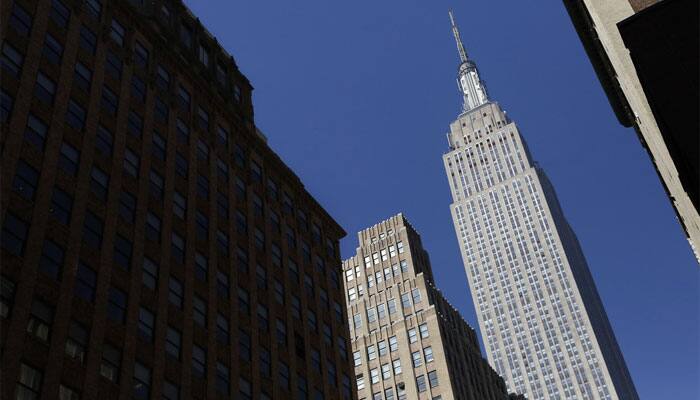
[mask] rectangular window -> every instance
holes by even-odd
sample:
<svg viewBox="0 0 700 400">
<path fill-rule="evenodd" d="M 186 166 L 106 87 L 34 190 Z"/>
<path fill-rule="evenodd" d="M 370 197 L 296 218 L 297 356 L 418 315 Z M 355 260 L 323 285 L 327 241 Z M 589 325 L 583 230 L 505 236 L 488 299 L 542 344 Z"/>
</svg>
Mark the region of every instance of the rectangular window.
<svg viewBox="0 0 700 400">
<path fill-rule="evenodd" d="M 187 208 L 187 200 L 183 195 L 176 191 L 173 191 L 173 213 L 180 218 L 184 220 Z"/>
<path fill-rule="evenodd" d="M 72 176 L 76 176 L 77 174 L 80 156 L 79 151 L 74 147 L 69 144 L 64 142 L 61 146 L 60 154 L 58 164 L 68 175 Z"/>
<path fill-rule="evenodd" d="M 184 178 L 187 178 L 189 169 L 188 168 L 188 164 L 187 159 L 178 152 L 176 152 L 175 167 L 175 173 Z"/>
<path fill-rule="evenodd" d="M 7 122 L 12 111 L 14 101 L 13 97 L 0 88 L 0 122 Z"/>
<path fill-rule="evenodd" d="M 108 114 L 114 116 L 116 115 L 118 106 L 118 99 L 115 93 L 106 86 L 104 86 L 102 91 L 101 104 L 102 109 Z"/>
<path fill-rule="evenodd" d="M 206 257 L 202 254 L 196 251 L 195 258 L 195 274 L 196 278 L 200 280 L 205 282 L 207 281 L 208 267 L 208 261 Z"/>
<path fill-rule="evenodd" d="M 9 25 L 13 27 L 21 36 L 28 36 L 32 26 L 32 17 L 19 3 L 15 2 L 13 6 L 9 21 Z"/>
<path fill-rule="evenodd" d="M 178 94 L 177 98 L 179 106 L 184 110 L 188 112 L 190 108 L 191 98 L 190 94 L 182 85 L 178 86 Z"/>
<path fill-rule="evenodd" d="M 200 43 L 198 50 L 198 56 L 199 60 L 203 65 L 208 66 L 209 64 L 209 52 L 205 46 L 201 44 Z"/>
<path fill-rule="evenodd" d="M 13 255 L 20 256 L 23 254 L 25 244 L 28 230 L 27 224 L 12 213 L 8 211 L 6 214 L 5 221 L 2 230 L 2 248 L 6 250 Z"/>
<path fill-rule="evenodd" d="M 97 131 L 96 143 L 96 147 L 99 153 L 102 153 L 103 156 L 111 156 L 112 152 L 113 144 L 113 136 L 111 132 L 106 128 L 102 125 L 99 125 Z"/>
<path fill-rule="evenodd" d="M 180 26 L 180 35 L 181 41 L 184 46 L 188 48 L 192 48 L 192 28 L 184 24 Z"/>
<path fill-rule="evenodd" d="M 99 249 L 101 246 L 103 230 L 103 223 L 102 219 L 98 217 L 93 213 L 89 210 L 88 210 L 85 217 L 83 235 L 83 242 L 94 248 Z"/>
<path fill-rule="evenodd" d="M 139 400 L 146 399 L 150 399 L 151 374 L 152 376 L 151 369 L 145 366 L 137 361 L 134 365 L 134 381 L 133 392 L 134 398 Z"/>
<path fill-rule="evenodd" d="M 137 178 L 139 174 L 140 161 L 140 157 L 135 153 L 128 148 L 126 148 L 125 153 L 125 157 L 123 163 L 123 168 L 125 173 L 135 178 Z"/>
<path fill-rule="evenodd" d="M 115 239 L 114 254 L 114 260 L 115 264 L 126 270 L 130 270 L 130 264 L 132 255 L 133 247 L 132 242 L 118 234 L 117 234 Z"/>
<path fill-rule="evenodd" d="M 428 363 L 429 363 L 435 360 L 434 359 L 432 347 L 428 346 L 429 347 L 424 348 L 424 352 L 425 362 Z"/>
<path fill-rule="evenodd" d="M 19 378 L 17 383 L 16 396 L 17 399 L 38 399 L 40 395 L 43 377 L 43 373 L 39 370 L 21 362 L 20 369 Z"/>
<path fill-rule="evenodd" d="M 162 161 L 165 161 L 167 152 L 167 144 L 166 139 L 157 132 L 154 131 L 152 141 L 152 153 L 154 157 Z"/>
<path fill-rule="evenodd" d="M 86 116 L 86 113 L 84 108 L 76 102 L 70 98 L 66 115 L 66 121 L 69 126 L 78 131 L 82 131 L 83 129 Z"/>
<path fill-rule="evenodd" d="M 96 50 L 97 38 L 93 31 L 84 25 L 82 25 L 80 30 L 80 34 L 79 43 L 80 47 L 90 55 L 94 55 Z"/>
<path fill-rule="evenodd" d="M 271 376 L 271 358 L 269 350 L 261 346 L 260 351 L 260 372 L 262 376 L 267 377 Z"/>
<path fill-rule="evenodd" d="M 166 353 L 175 359 L 180 360 L 182 337 L 181 332 L 178 330 L 169 326 L 168 325 L 166 333 L 165 348 Z"/>
<path fill-rule="evenodd" d="M 227 395 L 230 393 L 230 371 L 229 367 L 222 363 L 217 361 L 216 366 L 216 388 L 218 392 Z"/>
<path fill-rule="evenodd" d="M 185 240 L 181 236 L 174 232 L 173 232 L 171 236 L 171 253 L 173 260 L 180 264 L 184 264 L 185 244 Z"/>
<path fill-rule="evenodd" d="M 370 370 L 371 382 L 372 384 L 376 384 L 379 383 L 379 370 L 376 368 L 374 368 Z"/>
<path fill-rule="evenodd" d="M 74 291 L 77 296 L 82 298 L 87 301 L 92 303 L 94 300 L 96 288 L 96 283 L 97 275 L 95 271 L 82 261 L 79 260 Z"/>
<path fill-rule="evenodd" d="M 87 0 L 86 3 L 88 13 L 98 20 L 100 19 L 102 8 L 101 0 Z"/>
<path fill-rule="evenodd" d="M 229 138 L 230 133 L 226 129 L 219 125 L 217 125 L 217 137 L 219 144 L 224 146 L 224 148 L 228 148 Z"/>
<path fill-rule="evenodd" d="M 105 71 L 109 75 L 115 80 L 117 81 L 121 80 L 122 71 L 123 67 L 123 63 L 121 59 L 118 58 L 118 56 L 109 50 L 107 50 L 106 55 Z"/>
<path fill-rule="evenodd" d="M 127 296 L 125 292 L 115 287 L 111 287 L 109 293 L 107 312 L 108 317 L 113 321 L 122 324 L 124 323 L 126 315 L 127 301 Z"/>
<path fill-rule="evenodd" d="M 239 355 L 242 360 L 249 361 L 251 360 L 251 340 L 250 335 L 246 332 L 240 329 L 239 334 Z"/>
<path fill-rule="evenodd" d="M 193 375 L 198 378 L 202 378 L 206 376 L 206 350 L 203 348 L 195 344 L 192 350 L 192 367 Z"/>
<path fill-rule="evenodd" d="M 393 360 L 392 363 L 394 371 L 394 375 L 398 375 L 402 373 L 401 362 L 400 364 L 400 359 L 395 359 L 397 360 Z"/>
<path fill-rule="evenodd" d="M 169 110 L 167 104 L 158 97 L 156 97 L 155 102 L 154 111 L 155 109 L 155 120 L 163 124 L 168 124 L 169 114 Z"/>
<path fill-rule="evenodd" d="M 45 239 L 41 257 L 39 264 L 39 269 L 54 279 L 58 280 L 61 274 L 64 261 L 65 250 L 61 246 L 52 240 Z"/>
<path fill-rule="evenodd" d="M 71 12 L 64 4 L 61 0 L 52 0 L 52 4 L 50 14 L 51 19 L 58 27 L 63 28 L 67 27 Z"/>
<path fill-rule="evenodd" d="M 48 129 L 47 125 L 41 120 L 33 115 L 34 114 L 29 114 L 26 128 L 24 136 L 26 140 L 34 145 L 39 151 L 43 151 L 45 143 L 47 133 Z"/>
<path fill-rule="evenodd" d="M 398 351 L 398 344 L 397 337 L 395 336 L 393 336 L 389 338 L 390 351 L 393 352 Z"/>
<path fill-rule="evenodd" d="M 135 217 L 136 207 L 136 197 L 125 191 L 121 191 L 119 199 L 119 215 L 125 222 L 133 223 Z"/>
<path fill-rule="evenodd" d="M 117 384 L 119 380 L 119 375 L 121 360 L 121 354 L 120 350 L 109 344 L 104 344 L 103 346 L 102 361 L 100 367 L 100 374 L 107 379 Z"/>
<path fill-rule="evenodd" d="M 268 320 L 268 310 L 266 306 L 264 305 L 259 303 L 257 306 L 258 328 L 263 331 L 268 331 L 269 327 Z"/>
<path fill-rule="evenodd" d="M 377 343 L 377 346 L 379 354 L 380 357 L 385 355 L 388 354 L 387 346 L 387 342 L 383 340 Z"/>
<path fill-rule="evenodd" d="M 164 91 L 168 91 L 170 84 L 170 76 L 169 72 L 160 65 L 158 65 L 156 73 L 156 86 L 157 86 Z"/>
<path fill-rule="evenodd" d="M 405 310 L 411 307 L 411 301 L 410 294 L 408 293 L 403 293 L 402 295 L 401 293 L 401 298 L 402 308 Z"/>
<path fill-rule="evenodd" d="M 248 291 L 239 286 L 238 289 L 238 300 L 239 312 L 245 315 L 250 315 L 250 303 Z"/>
<path fill-rule="evenodd" d="M 229 341 L 230 334 L 229 331 L 229 321 L 225 316 L 218 312 L 216 323 L 217 329 L 216 333 L 217 339 L 220 343 L 228 345 Z"/>
<path fill-rule="evenodd" d="M 39 176 L 39 172 L 34 168 L 23 160 L 21 158 L 17 164 L 16 173 L 12 185 L 15 192 L 16 192 L 26 200 L 33 201 L 38 183 Z"/>
<path fill-rule="evenodd" d="M 409 329 L 408 332 L 409 343 L 415 343 L 418 339 L 417 333 L 415 328 L 411 328 L 413 329 Z"/>
<path fill-rule="evenodd" d="M 37 339 L 48 344 L 50 336 L 51 326 L 53 322 L 54 311 L 50 306 L 39 300 L 35 299 L 32 304 L 30 315 L 27 327 L 27 333 Z"/>
<path fill-rule="evenodd" d="M 205 329 L 207 325 L 207 305 L 205 301 L 200 297 L 194 294 L 193 301 L 193 319 L 195 324 L 199 325 Z"/>
<path fill-rule="evenodd" d="M 416 352 L 412 352 L 412 357 L 413 367 L 416 368 L 422 365 L 421 351 L 416 351 Z"/>
<path fill-rule="evenodd" d="M 69 329 L 65 347 L 65 353 L 70 359 L 77 360 L 80 364 L 84 363 L 87 350 L 87 346 L 89 338 L 88 330 L 81 324 L 75 321 L 72 321 Z"/>
<path fill-rule="evenodd" d="M 420 375 L 416 377 L 416 385 L 419 393 L 424 392 L 427 390 L 426 384 L 425 377 L 424 375 Z"/>
<path fill-rule="evenodd" d="M 159 267 L 154 261 L 147 257 L 144 257 L 142 268 L 142 284 L 152 290 L 156 290 L 158 281 L 158 271 Z"/>
<path fill-rule="evenodd" d="M 136 65 L 142 68 L 147 68 L 149 56 L 149 52 L 146 47 L 139 42 L 140 41 L 135 41 L 134 46 L 134 59 Z"/>
<path fill-rule="evenodd" d="M 429 337 L 429 333 L 428 326 L 425 322 L 424 324 L 419 325 L 420 334 L 421 338 L 427 338 Z"/>
<path fill-rule="evenodd" d="M 63 50 L 63 46 L 48 32 L 46 35 L 44 46 L 42 51 L 45 58 L 51 63 L 55 65 L 59 64 L 61 59 Z"/>
<path fill-rule="evenodd" d="M 146 216 L 146 220 L 145 235 L 147 240 L 156 242 L 160 242 L 161 226 L 161 220 L 158 216 L 153 213 L 149 211 Z"/>
<path fill-rule="evenodd" d="M 23 63 L 23 55 L 6 41 L 3 42 L 2 49 L 2 58 L 1 60 L 2 68 L 16 78 L 19 78 L 21 70 Z"/>
<path fill-rule="evenodd" d="M 131 86 L 131 93 L 132 97 L 142 103 L 145 102 L 146 92 L 146 85 L 144 81 L 140 77 L 136 75 L 132 75 Z"/>
<path fill-rule="evenodd" d="M 157 199 L 162 201 L 164 194 L 164 180 L 162 176 L 154 170 L 152 169 L 149 174 L 149 187 L 151 196 Z"/>
<path fill-rule="evenodd" d="M 171 382 L 166 380 L 163 386 L 163 400 L 180 400 L 180 390 L 179 386 Z"/>
<path fill-rule="evenodd" d="M 155 315 L 149 310 L 143 307 L 140 307 L 139 312 L 138 329 L 140 336 L 148 342 L 152 342 L 155 326 Z"/>
<path fill-rule="evenodd" d="M 130 109 L 128 116 L 128 130 L 129 134 L 136 138 L 140 138 L 142 134 L 143 128 L 143 118 L 134 111 Z"/>
</svg>

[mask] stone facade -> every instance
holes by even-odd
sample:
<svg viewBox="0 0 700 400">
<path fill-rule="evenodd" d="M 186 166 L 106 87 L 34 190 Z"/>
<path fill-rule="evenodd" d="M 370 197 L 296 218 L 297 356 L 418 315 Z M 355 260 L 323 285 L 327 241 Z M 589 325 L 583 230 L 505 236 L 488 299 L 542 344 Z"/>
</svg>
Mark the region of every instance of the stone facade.
<svg viewBox="0 0 700 400">
<path fill-rule="evenodd" d="M 428 254 L 423 248 L 418 234 L 401 213 L 358 233 L 359 243 L 356 255 L 343 262 L 344 278 L 359 399 L 436 399 L 447 400 L 460 399 L 499 400 L 508 398 L 504 382 L 488 365 L 482 357 L 475 332 L 449 303 L 435 286 Z"/>
</svg>

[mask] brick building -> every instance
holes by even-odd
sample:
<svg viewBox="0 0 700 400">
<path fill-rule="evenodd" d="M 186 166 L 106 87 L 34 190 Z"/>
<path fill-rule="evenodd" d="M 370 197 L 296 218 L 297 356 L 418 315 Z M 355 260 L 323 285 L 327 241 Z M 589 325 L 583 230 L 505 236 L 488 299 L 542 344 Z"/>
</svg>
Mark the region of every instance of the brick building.
<svg viewBox="0 0 700 400">
<path fill-rule="evenodd" d="M 359 399 L 386 400 L 424 399 L 441 400 L 505 400 L 509 398 L 504 382 L 482 357 L 475 332 L 435 286 L 428 254 L 422 247 L 420 237 L 401 213 L 358 233 L 359 245 L 356 255 L 343 262 L 344 278 L 347 294 L 348 315 L 350 319 L 352 348 Z"/>
<path fill-rule="evenodd" d="M 274 153 L 254 125 L 250 85 L 233 60 L 180 1 L 10 0 L 0 3 L 2 40 L 1 187 L 2 264 L 1 293 L 2 398 L 51 399 L 155 399 L 276 398 L 355 399 L 344 302 L 341 290 L 338 240 L 346 233 L 305 190 L 299 179 Z"/>
</svg>

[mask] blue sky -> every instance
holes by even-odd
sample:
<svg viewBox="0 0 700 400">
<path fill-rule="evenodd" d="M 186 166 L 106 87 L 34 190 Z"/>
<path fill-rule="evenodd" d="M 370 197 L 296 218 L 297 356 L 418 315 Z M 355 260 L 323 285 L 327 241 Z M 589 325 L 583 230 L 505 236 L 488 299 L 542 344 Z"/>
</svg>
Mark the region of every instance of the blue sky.
<svg viewBox="0 0 700 400">
<path fill-rule="evenodd" d="M 492 98 L 500 103 L 519 127 L 534 156 L 554 183 L 565 213 L 578 236 L 639 393 L 642 399 L 687 399 L 699 397 L 699 269 L 651 163 L 633 131 L 618 124 L 561 2 L 531 2 L 498 0 L 462 2 L 404 0 L 338 2 L 325 0 L 288 1 L 187 1 L 188 5 L 235 59 L 254 86 L 255 121 L 269 139 L 269 143 L 302 179 L 308 189 L 349 233 L 342 243 L 343 258 L 353 254 L 357 245 L 357 231 L 399 212 L 404 212 L 419 231 L 431 258 L 438 285 L 474 328 L 477 324 L 449 213 L 450 193 L 440 157 L 447 149 L 445 134 L 459 111 L 461 101 L 455 82 L 458 57 L 449 26 L 448 7 L 454 10 L 468 53 L 478 64 Z"/>
</svg>

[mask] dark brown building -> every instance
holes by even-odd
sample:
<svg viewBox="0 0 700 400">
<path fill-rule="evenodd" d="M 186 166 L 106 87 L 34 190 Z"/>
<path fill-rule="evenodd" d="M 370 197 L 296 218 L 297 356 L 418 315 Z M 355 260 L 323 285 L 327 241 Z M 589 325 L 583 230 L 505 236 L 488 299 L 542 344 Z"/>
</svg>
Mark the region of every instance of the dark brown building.
<svg viewBox="0 0 700 400">
<path fill-rule="evenodd" d="M 225 398 L 248 399 L 354 399 L 354 372 L 349 360 L 348 327 L 340 281 L 341 265 L 338 242 L 346 233 L 305 190 L 303 184 L 269 147 L 254 125 L 250 85 L 233 60 L 180 1 L 10 0 L 0 2 L 2 41 L 2 126 L 1 144 L 2 289 L 1 294 L 2 398 L 41 399 L 206 399 Z"/>
</svg>

